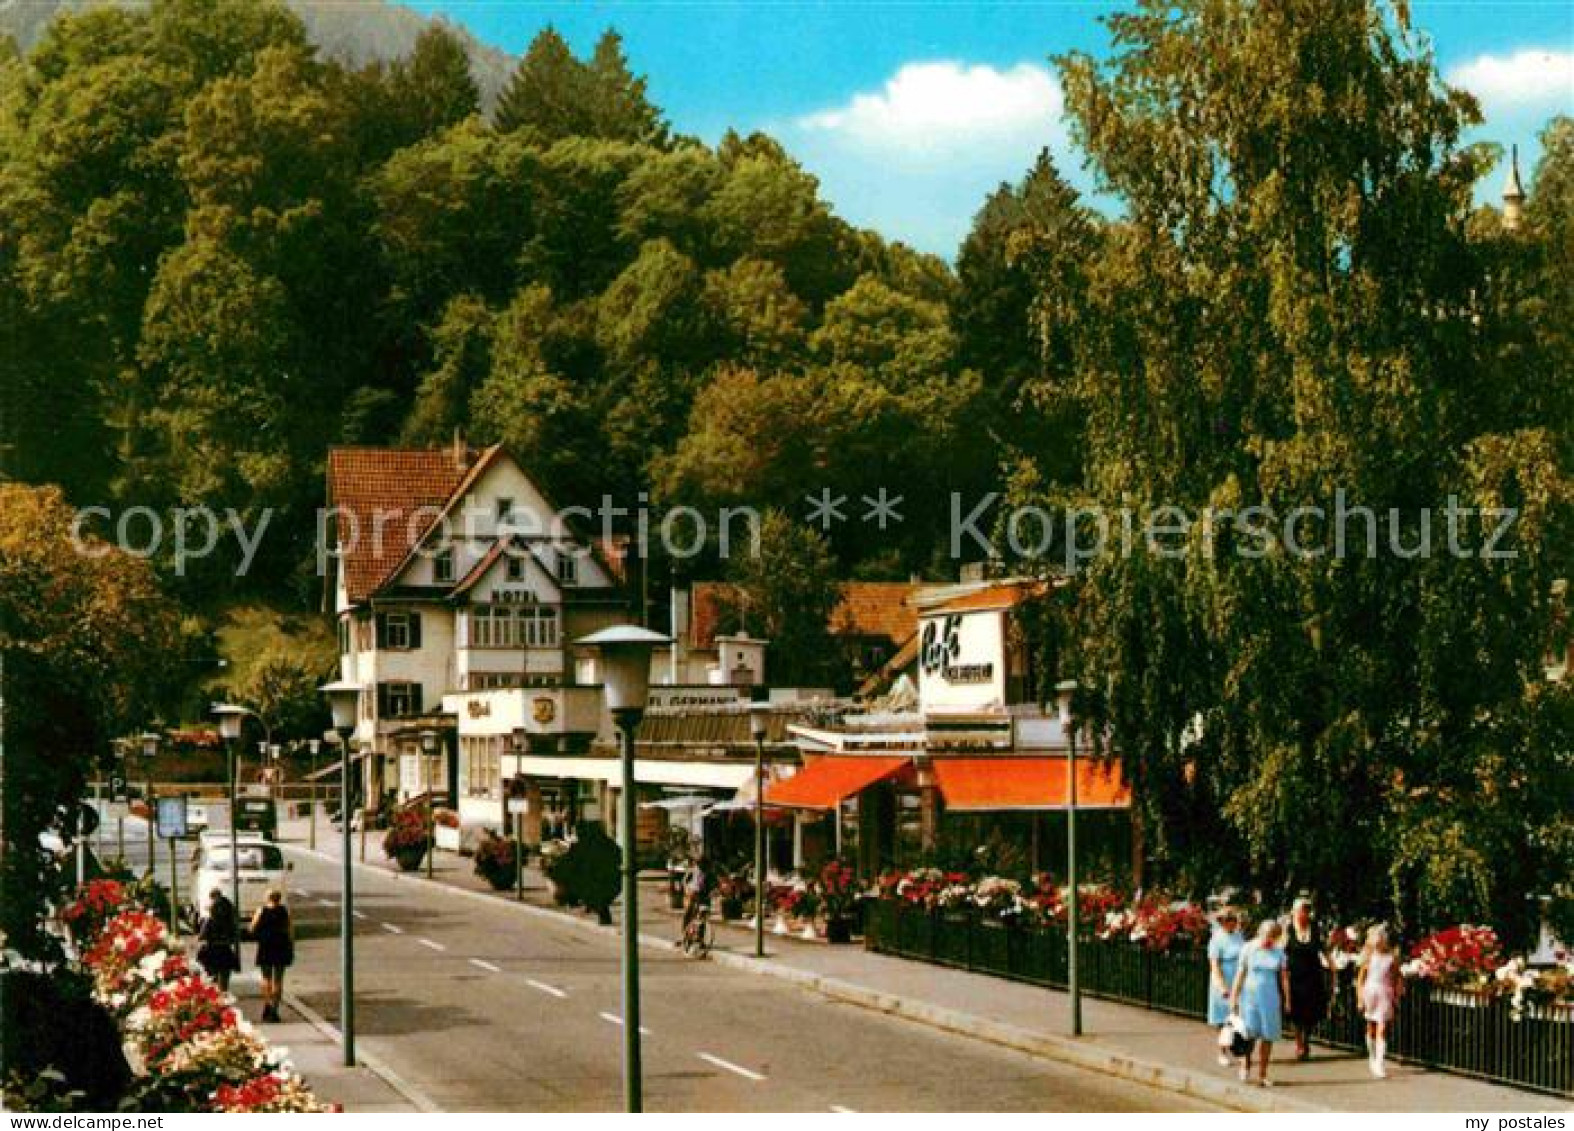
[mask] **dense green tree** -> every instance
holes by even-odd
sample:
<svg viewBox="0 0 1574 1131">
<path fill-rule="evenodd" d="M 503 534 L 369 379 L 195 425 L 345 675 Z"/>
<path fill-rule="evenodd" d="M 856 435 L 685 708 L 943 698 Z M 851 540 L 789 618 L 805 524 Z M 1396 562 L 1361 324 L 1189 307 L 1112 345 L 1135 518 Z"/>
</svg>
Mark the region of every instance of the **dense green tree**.
<svg viewBox="0 0 1574 1131">
<path fill-rule="evenodd" d="M 457 431 L 462 431 L 469 418 L 471 397 L 492 369 L 491 350 L 495 314 L 475 295 L 461 295 L 450 301 L 431 336 L 435 367 L 422 378 L 404 426 L 402 442 L 416 446 L 440 446 Z"/>
<path fill-rule="evenodd" d="M 863 369 L 892 390 L 906 390 L 949 372 L 955 364 L 957 343 L 944 306 L 899 293 L 873 276 L 866 275 L 826 306 L 821 326 L 811 335 L 810 346 L 822 363 L 852 365 Z"/>
<path fill-rule="evenodd" d="M 761 517 L 757 549 L 745 553 L 736 547 L 727 564 L 727 576 L 735 588 L 737 602 L 729 614 L 737 626 L 753 635 L 770 640 L 771 682 L 787 685 L 836 685 L 843 675 L 837 670 L 828 628 L 831 613 L 839 599 L 838 568 L 827 541 L 818 533 L 774 508 Z"/>
<path fill-rule="evenodd" d="M 464 45 L 454 33 L 441 24 L 432 24 L 421 32 L 409 56 L 395 63 L 390 72 L 390 86 L 408 120 L 408 127 L 414 138 L 429 136 L 451 127 L 480 111 L 480 91 L 471 73 L 468 53 Z"/>
<path fill-rule="evenodd" d="M 1526 733 L 1544 733 L 1567 690 L 1540 686 L 1558 547 L 1567 545 L 1568 489 L 1539 411 L 1546 374 L 1515 371 L 1505 396 L 1490 253 L 1468 233 L 1469 196 L 1482 162 L 1458 140 L 1476 114 L 1470 96 L 1445 89 L 1399 7 L 1309 0 L 1283 7 L 1198 0 L 1109 17 L 1115 52 L 1106 64 L 1077 53 L 1061 61 L 1073 132 L 1125 214 L 1084 262 L 1044 261 L 1039 330 L 1071 364 L 1053 394 L 1073 398 L 1087 426 L 1083 493 L 1050 497 L 1103 507 L 1118 540 L 1121 508 L 1134 508 L 1139 531 L 1160 506 L 1183 506 L 1194 521 L 1181 536 L 1114 544 L 1087 567 L 1078 604 L 1080 655 L 1062 663 L 1093 689 L 1081 708 L 1104 721 L 1147 809 L 1150 849 L 1171 881 L 1203 887 L 1232 873 L 1280 894 L 1310 888 L 1347 911 L 1397 913 L 1403 922 L 1490 919 L 1522 939 L 1529 927 L 1525 891 L 1547 891 L 1572 861 L 1485 848 L 1444 871 L 1440 859 L 1459 845 L 1500 846 L 1515 838 L 1549 844 L 1550 809 L 1522 804 L 1529 790 L 1568 805 L 1568 743 L 1550 751 L 1523 788 L 1505 789 L 1504 768 Z M 1517 507 L 1508 561 L 1481 557 L 1495 505 Z M 1477 510 L 1456 520 L 1463 557 L 1443 543 L 1450 499 Z M 1299 525 L 1292 545 L 1280 525 L 1302 505 L 1322 508 Z M 1361 517 L 1338 524 L 1339 504 L 1372 509 L 1375 538 Z M 1063 287 L 1067 269 L 1086 275 L 1086 289 Z M 1431 553 L 1396 552 L 1417 545 L 1432 528 Z"/>
<path fill-rule="evenodd" d="M 722 339 L 722 348 L 726 356 L 754 365 L 774 366 L 787 364 L 806 354 L 808 306 L 792 292 L 779 265 L 745 256 L 724 269 L 713 270 L 705 276 L 703 300 L 709 320 Z"/>
<path fill-rule="evenodd" d="M 667 141 L 667 128 L 660 113 L 647 99 L 646 80 L 631 73 L 619 34 L 609 29 L 599 40 L 588 62 L 581 62 L 555 28 L 547 26 L 531 42 L 499 100 L 494 118 L 500 131 L 529 128 L 550 142 L 578 136 L 658 146 Z"/>
</svg>

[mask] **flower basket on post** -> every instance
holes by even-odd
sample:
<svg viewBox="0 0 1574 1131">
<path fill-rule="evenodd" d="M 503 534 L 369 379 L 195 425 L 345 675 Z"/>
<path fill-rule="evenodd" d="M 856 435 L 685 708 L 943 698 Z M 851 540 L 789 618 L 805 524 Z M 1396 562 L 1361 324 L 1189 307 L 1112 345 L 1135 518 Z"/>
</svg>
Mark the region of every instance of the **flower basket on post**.
<svg viewBox="0 0 1574 1131">
<path fill-rule="evenodd" d="M 849 943 L 852 938 L 857 893 L 855 872 L 846 862 L 832 858 L 821 868 L 818 885 L 825 916 L 827 942 L 836 944 Z"/>
<path fill-rule="evenodd" d="M 474 854 L 474 872 L 485 880 L 494 891 L 505 891 L 514 887 L 518 879 L 516 870 L 526 858 L 526 852 L 515 838 L 497 835 L 488 831 L 483 836 Z"/>
<path fill-rule="evenodd" d="M 401 810 L 396 813 L 384 837 L 383 848 L 386 855 L 393 859 L 403 872 L 413 872 L 419 868 L 431 847 L 431 841 L 422 815 L 414 810 Z"/>
</svg>

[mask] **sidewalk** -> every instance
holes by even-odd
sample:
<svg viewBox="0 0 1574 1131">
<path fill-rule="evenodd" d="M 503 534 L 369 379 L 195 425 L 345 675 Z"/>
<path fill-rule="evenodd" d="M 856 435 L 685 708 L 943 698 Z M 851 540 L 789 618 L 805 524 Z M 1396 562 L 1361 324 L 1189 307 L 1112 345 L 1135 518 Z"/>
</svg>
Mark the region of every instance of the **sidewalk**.
<svg viewBox="0 0 1574 1131">
<path fill-rule="evenodd" d="M 339 1104 L 349 1113 L 412 1113 L 425 1108 L 407 1095 L 390 1076 L 371 1067 L 363 1056 L 357 1067 L 344 1066 L 337 1032 L 291 999 L 287 991 L 282 1010 L 284 1022 L 261 1024 L 260 982 L 249 960 L 243 973 L 232 982 L 231 990 L 243 1012 L 258 1028 L 278 1053 L 288 1060 L 321 1100 Z"/>
<path fill-rule="evenodd" d="M 1318 1047 L 1309 1063 L 1294 1063 L 1291 1042 L 1277 1044 L 1272 1090 L 1238 1083 L 1233 1069 L 1218 1066 L 1211 1030 L 1203 1024 L 1153 1011 L 1083 998 L 1084 1037 L 1069 1038 L 1069 998 L 1063 993 L 958 970 L 870 953 L 857 946 L 834 946 L 766 934 L 766 960 L 753 957 L 753 932 L 741 925 L 719 923 L 712 960 L 797 983 L 829 997 L 938 1028 L 1242 1110 L 1309 1111 L 1571 1111 L 1574 1104 L 1512 1088 L 1393 1063 L 1388 1080 L 1371 1079 L 1363 1057 Z M 516 904 L 514 892 L 495 894 L 472 872 L 470 860 L 439 852 L 432 882 L 422 872 L 398 878 L 418 885 L 437 884 L 454 896 L 514 904 L 522 913 L 562 915 L 591 931 L 612 932 L 587 915 L 555 908 L 540 872 L 528 868 L 524 904 Z M 665 884 L 654 877 L 641 883 L 640 924 L 644 945 L 669 947 L 677 932 L 677 914 L 666 909 Z M 384 860 L 376 837 L 369 837 L 365 867 L 393 875 L 398 870 Z M 305 829 L 290 822 L 280 830 L 281 844 L 305 851 Z M 337 859 L 338 839 L 323 836 L 319 827 L 318 854 Z"/>
</svg>

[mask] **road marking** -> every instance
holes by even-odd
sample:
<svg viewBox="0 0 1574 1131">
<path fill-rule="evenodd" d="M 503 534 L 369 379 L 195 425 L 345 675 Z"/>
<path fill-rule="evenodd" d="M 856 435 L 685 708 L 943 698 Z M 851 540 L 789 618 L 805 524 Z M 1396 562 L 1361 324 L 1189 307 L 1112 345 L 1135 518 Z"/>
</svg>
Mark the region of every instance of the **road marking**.
<svg viewBox="0 0 1574 1131">
<path fill-rule="evenodd" d="M 384 922 L 381 925 L 384 930 L 396 935 L 403 934 L 403 929 L 393 924 Z"/>
<path fill-rule="evenodd" d="M 767 1079 L 761 1074 L 705 1052 L 698 1052 L 697 1056 L 708 1063 L 756 1082 L 761 1082 Z"/>
<path fill-rule="evenodd" d="M 336 901 L 328 899 L 319 899 L 317 902 L 322 906 L 329 907 L 333 907 L 337 906 Z"/>
<path fill-rule="evenodd" d="M 856 1110 L 843 1106 L 835 1105 L 831 1105 L 829 1109 L 832 1113 L 845 1114 L 856 1114 Z"/>
<path fill-rule="evenodd" d="M 470 958 L 469 961 L 473 966 L 492 973 L 502 973 L 501 968 L 487 961 L 475 958 Z"/>
<path fill-rule="evenodd" d="M 607 1012 L 600 1012 L 599 1015 L 602 1019 L 618 1027 L 623 1027 L 625 1023 L 623 1019 L 618 1015 Z M 642 1035 L 651 1035 L 651 1030 L 642 1025 L 639 1030 Z"/>
<path fill-rule="evenodd" d="M 444 945 L 425 938 L 418 938 L 417 941 L 422 945 L 436 951 L 444 951 L 447 949 Z"/>
<path fill-rule="evenodd" d="M 352 914 L 355 919 L 366 920 L 368 917 L 366 913 L 359 910 L 352 910 Z"/>
<path fill-rule="evenodd" d="M 560 999 L 565 999 L 569 996 L 567 992 L 557 987 L 532 979 L 527 979 L 526 984 L 539 991 L 550 995 Z"/>
<path fill-rule="evenodd" d="M 305 898 L 310 897 L 311 892 L 305 889 L 296 888 L 294 894 L 298 897 Z"/>
</svg>

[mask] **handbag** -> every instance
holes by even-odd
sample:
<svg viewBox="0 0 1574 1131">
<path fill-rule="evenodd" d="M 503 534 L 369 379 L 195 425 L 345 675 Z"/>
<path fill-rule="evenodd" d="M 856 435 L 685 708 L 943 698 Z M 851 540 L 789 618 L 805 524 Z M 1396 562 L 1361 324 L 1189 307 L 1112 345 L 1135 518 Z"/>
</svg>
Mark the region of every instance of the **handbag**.
<svg viewBox="0 0 1574 1131">
<path fill-rule="evenodd" d="M 1243 1019 L 1237 1014 L 1231 1014 L 1221 1028 L 1218 1037 L 1219 1047 L 1230 1056 L 1238 1058 L 1245 1057 L 1251 1050 L 1252 1042 L 1247 1035 Z"/>
</svg>

